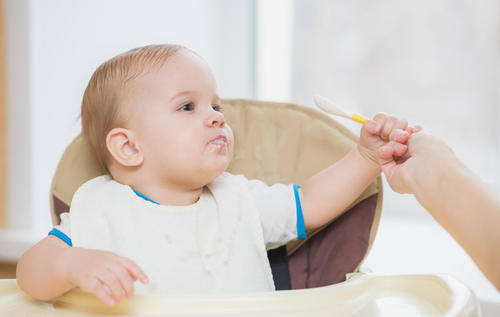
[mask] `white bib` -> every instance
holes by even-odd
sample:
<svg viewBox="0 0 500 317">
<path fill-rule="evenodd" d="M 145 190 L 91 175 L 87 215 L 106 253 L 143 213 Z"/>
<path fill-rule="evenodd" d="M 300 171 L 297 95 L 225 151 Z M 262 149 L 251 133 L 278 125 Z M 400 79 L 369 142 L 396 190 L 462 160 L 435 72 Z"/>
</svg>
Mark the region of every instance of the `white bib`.
<svg viewBox="0 0 500 317">
<path fill-rule="evenodd" d="M 89 181 L 80 187 L 73 197 L 70 214 L 71 220 L 70 226 L 73 246 L 110 251 L 133 260 L 144 270 L 151 282 L 147 285 L 135 283 L 136 293 L 160 292 L 169 293 L 267 291 L 275 289 L 269 262 L 267 256 L 259 214 L 247 185 L 237 177 L 224 173 L 206 187 L 197 203 L 187 206 L 171 206 L 157 205 L 137 196 L 130 187 L 114 181 L 108 176 L 100 176 Z"/>
</svg>

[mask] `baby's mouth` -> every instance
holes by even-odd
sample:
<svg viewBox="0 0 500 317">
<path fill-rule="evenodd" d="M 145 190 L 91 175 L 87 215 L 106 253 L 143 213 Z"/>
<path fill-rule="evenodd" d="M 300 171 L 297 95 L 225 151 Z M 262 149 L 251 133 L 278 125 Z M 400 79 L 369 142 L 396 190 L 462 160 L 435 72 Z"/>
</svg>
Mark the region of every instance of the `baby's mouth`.
<svg viewBox="0 0 500 317">
<path fill-rule="evenodd" d="M 209 142 L 210 144 L 219 145 L 226 145 L 227 143 L 227 138 L 225 136 L 221 135 Z"/>
<path fill-rule="evenodd" d="M 222 154 L 226 153 L 227 149 L 227 137 L 223 135 L 219 135 L 208 143 L 208 151 L 211 152 L 215 153 Z"/>
</svg>

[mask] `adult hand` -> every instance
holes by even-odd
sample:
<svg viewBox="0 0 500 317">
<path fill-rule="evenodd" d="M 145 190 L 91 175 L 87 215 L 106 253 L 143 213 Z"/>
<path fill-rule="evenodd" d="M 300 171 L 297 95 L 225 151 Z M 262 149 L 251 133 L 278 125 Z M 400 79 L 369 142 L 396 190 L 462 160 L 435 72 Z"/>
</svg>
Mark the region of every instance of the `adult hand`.
<svg viewBox="0 0 500 317">
<path fill-rule="evenodd" d="M 382 169 L 390 186 L 397 192 L 414 194 L 419 203 L 434 217 L 467 252 L 490 281 L 500 290 L 500 249 L 497 244 L 500 239 L 500 200 L 498 194 L 485 184 L 454 155 L 452 150 L 442 141 L 428 134 L 420 132 L 412 135 L 409 141 L 407 154 L 400 158 L 384 165 Z"/>
<path fill-rule="evenodd" d="M 401 158 L 392 161 L 382 166 L 383 171 L 389 184 L 393 190 L 399 193 L 415 193 L 419 188 L 427 186 L 424 183 L 431 183 L 436 180 L 431 179 L 437 176 L 436 170 L 440 169 L 445 164 L 449 163 L 451 159 L 454 159 L 454 154 L 450 147 L 441 140 L 425 132 L 417 132 L 412 135 L 408 142 L 408 152 Z"/>
</svg>

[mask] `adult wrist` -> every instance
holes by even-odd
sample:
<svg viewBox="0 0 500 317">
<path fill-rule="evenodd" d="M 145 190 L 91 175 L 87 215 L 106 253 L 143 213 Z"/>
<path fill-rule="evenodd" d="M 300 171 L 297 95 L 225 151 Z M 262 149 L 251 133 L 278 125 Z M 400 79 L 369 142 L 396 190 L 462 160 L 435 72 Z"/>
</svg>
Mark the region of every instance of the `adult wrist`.
<svg viewBox="0 0 500 317">
<path fill-rule="evenodd" d="M 454 184 L 455 180 L 454 180 L 462 168 L 462 163 L 456 158 L 452 152 L 447 153 L 442 153 L 442 155 L 436 155 L 430 156 L 427 160 L 419 162 L 419 170 L 413 171 L 414 179 L 410 184 L 411 191 L 416 197 L 419 202 L 427 209 L 433 209 L 434 205 L 440 203 L 440 197 L 443 191 L 449 190 L 450 184 Z"/>
</svg>

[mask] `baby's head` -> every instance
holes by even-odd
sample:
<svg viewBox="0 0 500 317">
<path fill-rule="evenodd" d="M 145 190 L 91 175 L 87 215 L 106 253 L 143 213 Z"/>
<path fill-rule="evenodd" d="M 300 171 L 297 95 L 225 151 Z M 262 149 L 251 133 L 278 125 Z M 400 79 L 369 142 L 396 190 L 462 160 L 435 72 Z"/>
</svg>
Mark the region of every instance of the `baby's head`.
<svg viewBox="0 0 500 317">
<path fill-rule="evenodd" d="M 222 114 L 214 77 L 208 65 L 194 52 L 184 47 L 175 45 L 151 45 L 130 50 L 107 61 L 94 72 L 85 91 L 82 103 L 82 130 L 98 159 L 108 170 L 117 181 L 131 185 L 138 181 L 182 187 L 203 186 L 222 173 L 228 166 L 232 155 L 233 145 L 233 135 Z"/>
</svg>

